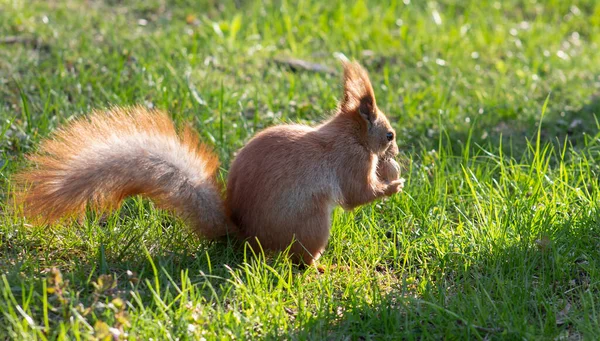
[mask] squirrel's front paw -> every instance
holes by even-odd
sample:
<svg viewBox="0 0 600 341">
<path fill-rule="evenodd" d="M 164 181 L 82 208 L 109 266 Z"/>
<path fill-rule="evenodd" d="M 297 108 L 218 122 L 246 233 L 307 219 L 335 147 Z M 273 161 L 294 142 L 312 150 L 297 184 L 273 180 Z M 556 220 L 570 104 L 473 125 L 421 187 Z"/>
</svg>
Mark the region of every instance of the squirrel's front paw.
<svg viewBox="0 0 600 341">
<path fill-rule="evenodd" d="M 391 182 L 386 185 L 385 195 L 388 196 L 401 192 L 401 191 L 404 186 L 405 179 L 401 178 Z"/>
</svg>

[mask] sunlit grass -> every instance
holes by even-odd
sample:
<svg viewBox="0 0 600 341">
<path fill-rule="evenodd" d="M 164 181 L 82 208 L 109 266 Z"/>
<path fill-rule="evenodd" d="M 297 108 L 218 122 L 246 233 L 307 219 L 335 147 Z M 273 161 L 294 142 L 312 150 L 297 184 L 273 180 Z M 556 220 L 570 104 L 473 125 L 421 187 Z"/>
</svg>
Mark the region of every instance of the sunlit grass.
<svg viewBox="0 0 600 341">
<path fill-rule="evenodd" d="M 600 339 L 600 224 L 599 198 L 600 146 L 596 116 L 600 107 L 600 4 L 594 1 L 363 1 L 233 2 L 159 1 L 16 1 L 0 1 L 0 132 L 2 197 L 0 233 L 0 339 L 105 339 L 116 337 L 135 339 L 434 339 Z M 370 71 L 379 106 L 388 114 L 398 132 L 405 165 L 405 193 L 350 212 L 334 211 L 331 241 L 321 261 L 324 272 L 294 267 L 284 255 L 266 256 L 249 252 L 234 241 L 203 242 L 191 234 L 179 220 L 139 198 L 130 199 L 115 213 L 52 226 L 32 226 L 11 206 L 12 174 L 25 165 L 23 156 L 60 124 L 96 108 L 138 103 L 167 110 L 178 123 L 191 123 L 221 157 L 223 179 L 236 150 L 261 128 L 283 122 L 315 123 L 333 111 L 340 93 L 339 75 L 308 71 L 293 72 L 272 61 L 291 57 L 316 62 L 339 71 L 336 52 L 358 60 Z M 18 37 L 18 43 L 2 42 L 5 37 Z"/>
</svg>

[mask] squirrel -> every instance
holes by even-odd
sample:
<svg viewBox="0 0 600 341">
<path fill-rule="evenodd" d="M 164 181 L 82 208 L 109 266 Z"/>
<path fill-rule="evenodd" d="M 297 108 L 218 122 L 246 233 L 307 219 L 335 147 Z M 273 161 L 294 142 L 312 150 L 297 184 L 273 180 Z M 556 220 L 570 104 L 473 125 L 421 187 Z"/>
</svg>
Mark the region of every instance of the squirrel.
<svg viewBox="0 0 600 341">
<path fill-rule="evenodd" d="M 374 92 L 367 73 L 357 62 L 343 61 L 343 95 L 334 114 L 326 121 L 316 126 L 293 124 L 272 126 L 258 133 L 240 150 L 230 166 L 224 200 L 222 185 L 216 180 L 219 159 L 208 147 L 200 143 L 198 135 L 190 126 L 177 130 L 167 113 L 138 106 L 95 111 L 87 118 L 78 118 L 53 134 L 53 138 L 43 140 L 37 152 L 28 156 L 33 166 L 17 175 L 18 180 L 27 185 L 20 197 L 25 216 L 31 218 L 42 217 L 47 224 L 63 217 L 83 213 L 87 207 L 97 210 L 108 210 L 118 207 L 122 200 L 133 195 L 143 195 L 154 201 L 158 206 L 175 212 L 200 236 L 211 239 L 233 234 L 249 242 L 251 246 L 276 251 L 290 247 L 290 254 L 294 263 L 310 265 L 319 258 L 328 243 L 333 208 L 339 206 L 350 209 L 399 192 L 403 189 L 404 179 L 399 178 L 399 166 L 393 159 L 398 153 L 395 131 L 382 111 L 377 107 Z"/>
</svg>

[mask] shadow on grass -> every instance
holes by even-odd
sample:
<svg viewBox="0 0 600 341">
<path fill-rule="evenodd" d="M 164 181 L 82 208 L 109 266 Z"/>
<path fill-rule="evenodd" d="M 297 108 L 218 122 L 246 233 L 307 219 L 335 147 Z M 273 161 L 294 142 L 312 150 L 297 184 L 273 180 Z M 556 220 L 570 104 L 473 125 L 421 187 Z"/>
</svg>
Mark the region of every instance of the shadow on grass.
<svg viewBox="0 0 600 341">
<path fill-rule="evenodd" d="M 429 126 L 421 126 L 417 124 L 408 128 L 403 128 L 406 137 L 400 148 L 409 151 L 417 151 L 424 148 L 429 150 L 438 148 L 441 127 L 443 134 L 442 138 L 451 142 L 455 156 L 463 154 L 465 146 L 469 143 L 469 152 L 477 151 L 480 146 L 486 149 L 497 150 L 501 146 L 505 155 L 519 159 L 527 148 L 527 141 L 535 141 L 537 136 L 543 102 L 543 98 L 540 103 L 539 112 L 534 115 L 527 115 L 520 109 L 515 110 L 509 105 L 480 108 L 484 114 L 480 115 L 475 109 L 469 123 L 463 122 L 447 122 L 435 123 Z M 575 108 L 568 106 L 561 107 L 560 103 L 553 103 L 553 96 L 549 98 L 548 108 L 544 115 L 540 132 L 540 140 L 542 144 L 551 143 L 560 150 L 566 140 L 574 148 L 584 147 L 585 143 L 598 135 L 600 114 L 600 96 L 596 95 L 579 108 Z"/>
<path fill-rule="evenodd" d="M 405 280 L 400 260 L 387 258 L 376 270 L 398 278 L 398 285 L 387 290 L 380 290 L 376 284 L 368 297 L 358 297 L 348 300 L 333 296 L 327 305 L 336 308 L 316 311 L 298 317 L 297 330 L 280 330 L 265 336 L 270 339 L 392 339 L 507 339 L 567 336 L 594 339 L 600 338 L 600 315 L 597 310 L 600 303 L 600 211 L 592 208 L 579 214 L 550 222 L 534 230 L 524 214 L 516 225 L 523 225 L 523 231 L 515 231 L 521 236 L 511 245 L 489 243 L 482 248 L 482 252 L 473 256 L 451 253 L 436 256 L 430 265 L 435 271 L 423 271 L 425 275 L 410 282 Z M 175 235 L 160 247 L 144 240 L 142 230 L 139 235 L 131 235 L 133 244 L 123 238 L 105 237 L 118 242 L 108 248 L 98 247 L 95 258 L 80 254 L 63 276 L 73 282 L 74 289 L 80 292 L 92 287 L 90 281 L 103 273 L 116 274 L 121 289 L 126 290 L 131 280 L 126 271 L 134 268 L 136 281 L 149 284 L 138 284 L 136 290 L 144 301 L 152 302 L 151 289 L 156 279 L 162 293 L 175 292 L 174 286 L 181 287 L 179 274 L 184 270 L 207 302 L 213 302 L 214 296 L 224 295 L 220 285 L 233 277 L 225 265 L 235 270 L 246 262 L 241 246 L 230 240 L 203 242 L 195 248 L 181 246 L 189 236 Z M 3 240 L 4 248 L 11 253 L 3 258 L 13 265 L 3 264 L 3 270 L 10 283 L 22 283 L 21 273 L 41 273 L 40 269 L 23 269 L 19 250 L 42 250 L 52 243 L 39 237 L 26 243 L 10 245 L 11 239 Z M 93 297 L 82 295 L 82 301 L 86 306 Z M 25 284 L 41 283 L 27 277 Z M 274 281 L 278 280 L 277 274 L 266 273 Z M 19 297 L 20 290 L 14 287 L 13 294 Z M 172 228 L 162 233 L 173 233 Z M 61 252 L 55 248 L 48 252 Z M 292 312 L 289 319 L 296 318 Z M 188 240 L 193 245 L 197 240 Z"/>
<path fill-rule="evenodd" d="M 472 259 L 465 255 L 448 253 L 435 260 L 438 264 L 429 265 L 440 270 L 426 278 L 417 278 L 417 284 L 404 281 L 397 287 L 387 292 L 373 292 L 370 300 L 360 299 L 350 304 L 341 300 L 331 305 L 340 305 L 337 310 L 322 312 L 301 323 L 301 327 L 285 337 L 292 339 L 349 339 L 356 340 L 379 339 L 414 339 L 418 340 L 461 339 L 531 339 L 560 337 L 566 339 L 598 339 L 600 335 L 600 314 L 597 309 L 600 304 L 600 211 L 596 210 L 550 225 L 535 235 L 528 236 L 510 246 L 489 245 L 489 249 Z M 391 260 L 387 269 L 402 279 L 402 271 L 394 269 L 395 260 Z M 282 335 L 269 335 L 274 340 Z"/>
<path fill-rule="evenodd" d="M 244 261 L 244 253 L 243 244 L 235 239 L 226 237 L 212 241 L 200 240 L 176 222 L 176 218 L 167 218 L 159 223 L 150 223 L 145 226 L 136 225 L 134 218 L 128 218 L 123 221 L 116 215 L 110 219 L 118 220 L 117 225 L 109 227 L 104 223 L 86 223 L 82 225 L 69 221 L 68 226 L 35 226 L 23 227 L 26 231 L 15 229 L 14 233 L 0 234 L 0 252 L 2 256 L 0 267 L 10 283 L 23 283 L 40 285 L 51 267 L 56 267 L 61 270 L 63 277 L 72 283 L 79 289 L 89 286 L 91 281 L 104 274 L 115 275 L 123 290 L 131 289 L 128 283 L 132 278 L 137 282 L 152 281 L 158 280 L 164 290 L 178 284 L 181 271 L 188 271 L 190 277 L 197 279 L 206 273 L 215 283 L 229 279 L 229 272 L 225 267 L 236 268 Z M 135 216 L 134 212 L 121 212 L 125 215 Z"/>
</svg>

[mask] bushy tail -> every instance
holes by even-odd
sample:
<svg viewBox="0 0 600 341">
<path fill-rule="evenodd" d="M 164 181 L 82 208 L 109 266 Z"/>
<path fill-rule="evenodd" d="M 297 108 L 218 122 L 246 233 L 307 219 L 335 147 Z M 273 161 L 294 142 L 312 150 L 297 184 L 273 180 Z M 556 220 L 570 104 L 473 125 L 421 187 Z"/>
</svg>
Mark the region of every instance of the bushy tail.
<svg viewBox="0 0 600 341">
<path fill-rule="evenodd" d="M 40 217 L 51 223 L 62 217 L 83 213 L 87 206 L 97 210 L 106 210 L 117 207 L 125 197 L 139 194 L 149 197 L 160 206 L 174 211 L 187 221 L 198 234 L 210 238 L 225 235 L 230 226 L 215 176 L 218 165 L 218 158 L 200 143 L 197 135 L 190 127 L 177 132 L 169 117 L 164 113 L 139 107 L 126 108 L 114 108 L 104 112 L 95 112 L 88 118 L 79 119 L 55 133 L 52 139 L 44 140 L 36 154 L 29 156 L 34 166 L 16 177 L 27 186 L 18 199 L 22 202 L 25 215 L 32 218 Z"/>
</svg>

